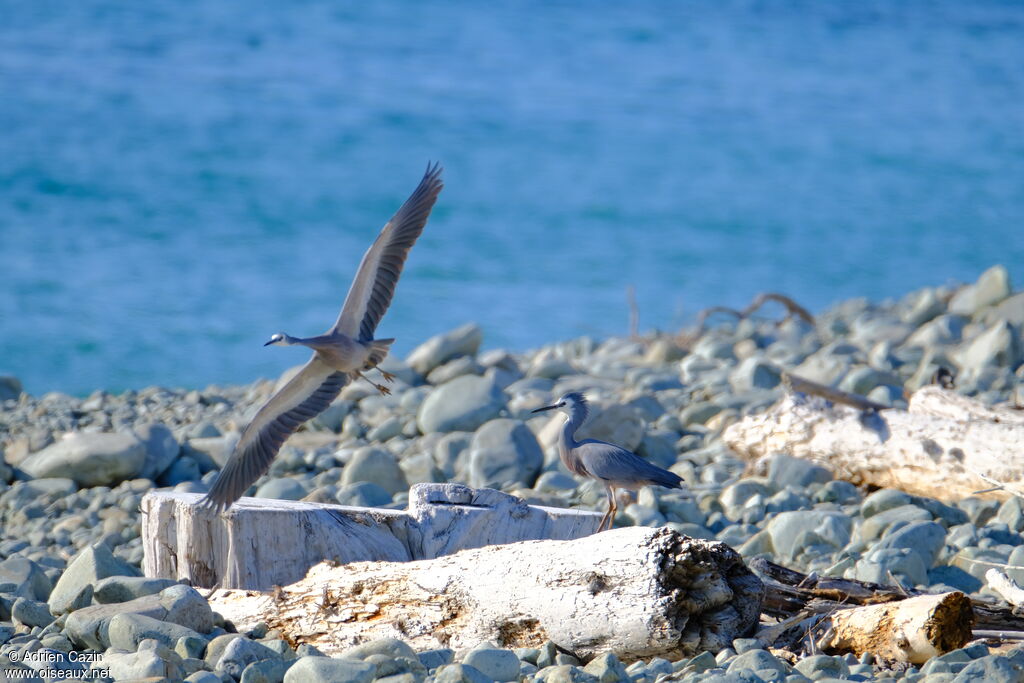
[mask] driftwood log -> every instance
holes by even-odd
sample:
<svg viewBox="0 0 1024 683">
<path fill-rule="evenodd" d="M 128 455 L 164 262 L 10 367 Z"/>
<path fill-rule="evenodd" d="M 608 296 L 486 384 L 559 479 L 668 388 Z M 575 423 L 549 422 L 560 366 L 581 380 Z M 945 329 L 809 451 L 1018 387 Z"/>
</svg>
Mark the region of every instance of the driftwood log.
<svg viewBox="0 0 1024 683">
<path fill-rule="evenodd" d="M 795 648 L 798 642 L 813 636 L 815 646 L 836 654 L 850 652 L 861 654 L 866 651 L 894 660 L 918 663 L 938 654 L 964 646 L 972 637 L 996 640 L 1019 640 L 1024 632 L 1024 619 L 1010 606 L 970 599 L 956 592 L 935 595 L 915 590 L 848 579 L 803 574 L 758 557 L 748 563 L 765 585 L 764 615 L 784 620 L 764 628 L 757 635 L 772 646 Z"/>
<path fill-rule="evenodd" d="M 908 492 L 949 501 L 978 493 L 1002 500 L 1011 494 L 1007 487 L 993 488 L 993 483 L 1015 483 L 1024 479 L 1024 452 L 1020 448 L 1024 425 L 1016 411 L 994 409 L 968 398 L 931 385 L 918 391 L 909 399 L 910 410 L 863 411 L 798 394 L 789 395 L 763 413 L 747 417 L 729 426 L 722 435 L 728 446 L 742 456 L 754 460 L 777 452 L 818 461 L 853 483 L 902 489 Z"/>
<path fill-rule="evenodd" d="M 142 501 L 143 570 L 148 577 L 186 579 L 194 586 L 269 590 L 276 585 L 286 585 L 302 579 L 313 565 L 326 560 L 341 563 L 364 561 L 404 561 L 435 558 L 469 548 L 534 539 L 575 539 L 595 533 L 601 514 L 596 512 L 526 505 L 522 499 L 491 489 L 474 489 L 458 484 L 417 484 L 410 491 L 408 509 L 404 511 L 243 497 L 225 513 L 218 514 L 199 507 L 200 494 L 160 491 L 148 493 Z"/>
<path fill-rule="evenodd" d="M 210 606 L 242 630 L 262 621 L 281 632 L 293 645 L 308 643 L 331 655 L 361 642 L 386 637 L 401 638 L 417 649 L 470 647 L 486 639 L 508 648 L 538 646 L 549 640 L 584 660 L 609 650 L 625 660 L 662 656 L 672 659 L 705 651 L 717 652 L 757 626 L 763 595 L 762 582 L 747 569 L 738 553 L 722 543 L 688 538 L 666 528 L 633 527 L 614 530 L 572 541 L 532 541 L 467 550 L 432 560 L 316 565 L 303 580 L 265 593 L 218 589 L 209 596 Z"/>
</svg>

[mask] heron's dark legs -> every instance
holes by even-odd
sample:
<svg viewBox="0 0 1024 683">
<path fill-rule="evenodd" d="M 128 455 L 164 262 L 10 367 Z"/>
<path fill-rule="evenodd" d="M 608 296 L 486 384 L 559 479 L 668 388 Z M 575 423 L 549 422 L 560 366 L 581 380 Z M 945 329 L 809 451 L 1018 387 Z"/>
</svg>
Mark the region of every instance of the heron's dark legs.
<svg viewBox="0 0 1024 683">
<path fill-rule="evenodd" d="M 597 530 L 598 533 L 603 530 L 606 520 L 608 523 L 608 531 L 612 528 L 614 521 L 614 516 L 617 509 L 617 505 L 615 501 L 614 488 L 610 486 L 606 486 L 606 490 L 608 503 L 608 509 L 602 519 Z"/>
<path fill-rule="evenodd" d="M 377 366 L 373 367 L 381 374 L 384 381 L 390 383 L 394 381 L 395 375 L 381 369 Z"/>
<path fill-rule="evenodd" d="M 364 379 L 377 389 L 382 395 L 390 395 L 391 391 L 389 388 L 381 384 L 377 384 L 364 375 L 361 371 L 356 370 L 354 373 L 357 377 Z"/>
</svg>

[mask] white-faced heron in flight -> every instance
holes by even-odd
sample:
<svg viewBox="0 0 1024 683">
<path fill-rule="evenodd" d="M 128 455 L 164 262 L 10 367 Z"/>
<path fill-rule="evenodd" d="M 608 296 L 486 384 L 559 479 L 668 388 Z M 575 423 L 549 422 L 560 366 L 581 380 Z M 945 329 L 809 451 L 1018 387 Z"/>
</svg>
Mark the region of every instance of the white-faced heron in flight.
<svg viewBox="0 0 1024 683">
<path fill-rule="evenodd" d="M 615 489 L 620 488 L 635 490 L 647 485 L 657 485 L 669 488 L 681 488 L 682 478 L 645 460 L 620 446 L 593 439 L 575 440 L 574 435 L 584 422 L 588 414 L 588 405 L 584 395 L 576 391 L 563 395 L 555 404 L 536 409 L 534 413 L 555 409 L 562 410 L 568 416 L 559 438 L 558 448 L 561 461 L 570 472 L 579 476 L 596 479 L 605 485 L 608 501 L 608 509 L 597 528 L 599 533 L 607 522 L 610 530 L 616 510 Z"/>
<path fill-rule="evenodd" d="M 348 382 L 363 376 L 362 372 L 376 367 L 385 357 L 394 339 L 373 339 L 374 332 L 391 301 L 408 253 L 422 231 L 442 186 L 440 164 L 430 166 L 416 189 L 386 225 L 364 255 L 336 322 L 325 334 L 308 338 L 293 337 L 284 333 L 274 334 L 265 345 L 301 345 L 313 349 L 313 355 L 303 368 L 263 405 L 244 431 L 233 453 L 203 501 L 203 505 L 221 511 L 226 510 L 266 471 L 286 439 L 303 423 L 325 410 Z M 374 384 L 383 393 L 389 393 L 384 385 Z M 388 381 L 391 375 L 382 373 Z"/>
</svg>

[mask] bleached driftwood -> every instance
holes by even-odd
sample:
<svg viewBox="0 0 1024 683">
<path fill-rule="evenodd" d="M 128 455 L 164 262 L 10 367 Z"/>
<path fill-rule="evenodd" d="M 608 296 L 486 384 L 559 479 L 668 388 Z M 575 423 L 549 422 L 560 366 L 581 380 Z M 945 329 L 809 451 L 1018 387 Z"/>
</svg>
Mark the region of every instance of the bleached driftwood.
<svg viewBox="0 0 1024 683">
<path fill-rule="evenodd" d="M 819 461 L 852 482 L 893 488 L 944 500 L 957 500 L 991 487 L 992 482 L 1019 482 L 1024 476 L 1024 453 L 1021 449 L 1022 426 L 980 419 L 958 420 L 917 412 L 886 410 L 867 413 L 841 405 L 831 405 L 822 400 L 790 395 L 763 413 L 749 416 L 727 427 L 723 434 L 724 441 L 738 454 L 752 460 L 777 452 Z M 988 490 L 985 495 L 1001 499 L 1010 495 L 1006 490 Z M 942 397 L 929 396 L 930 406 Z"/>
<path fill-rule="evenodd" d="M 985 573 L 986 582 L 989 588 L 1009 603 L 1012 607 L 1017 608 L 1024 607 L 1024 590 L 1004 572 L 996 568 L 991 568 Z"/>
<path fill-rule="evenodd" d="M 838 610 L 826 618 L 827 631 L 818 644 L 827 651 L 850 652 L 858 655 L 868 652 L 884 659 L 920 664 L 933 657 L 964 646 L 971 639 L 973 618 L 970 598 L 960 592 L 950 592 L 941 594 L 917 596 L 894 602 Z"/>
<path fill-rule="evenodd" d="M 1024 411 L 1003 407 L 989 406 L 977 400 L 934 385 L 926 385 L 915 392 L 908 401 L 908 412 L 917 414 L 928 415 L 962 421 L 983 421 L 1013 425 L 1024 426 Z"/>
<path fill-rule="evenodd" d="M 706 650 L 716 652 L 756 626 L 763 597 L 763 584 L 745 566 L 740 555 L 723 543 L 688 538 L 666 528 L 637 527 L 618 529 L 572 541 L 531 541 L 469 550 L 431 560 L 397 563 L 318 564 L 302 581 L 268 593 L 218 589 L 208 598 L 211 606 L 242 630 L 262 621 L 281 632 L 292 644 L 309 643 L 330 655 L 356 644 L 383 637 L 401 638 L 417 649 L 471 646 L 488 639 L 505 648 L 537 646 L 548 640 L 584 659 L 609 650 L 627 660 L 661 655 L 672 659 Z"/>
<path fill-rule="evenodd" d="M 467 548 L 532 539 L 574 539 L 594 533 L 600 520 L 600 513 L 528 505 L 520 499 L 492 489 L 474 489 L 456 484 L 418 484 L 411 488 L 407 511 L 251 498 L 242 498 L 223 515 L 199 508 L 200 494 L 160 491 L 148 493 L 142 501 L 143 568 L 146 576 L 189 580 L 194 586 L 265 590 L 299 581 L 313 565 L 326 560 L 341 563 L 364 561 L 404 561 L 433 558 Z"/>
</svg>

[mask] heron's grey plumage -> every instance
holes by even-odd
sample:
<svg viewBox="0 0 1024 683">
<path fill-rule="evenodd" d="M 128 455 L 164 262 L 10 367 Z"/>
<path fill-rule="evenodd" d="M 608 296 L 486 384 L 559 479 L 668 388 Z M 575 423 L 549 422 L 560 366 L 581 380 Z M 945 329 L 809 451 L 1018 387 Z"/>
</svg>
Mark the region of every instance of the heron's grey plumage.
<svg viewBox="0 0 1024 683">
<path fill-rule="evenodd" d="M 421 183 L 387 224 L 363 257 L 340 313 L 331 331 L 364 341 L 371 339 L 378 323 L 390 304 L 408 253 L 422 231 L 442 185 L 440 178 L 441 170 L 439 163 L 428 169 Z"/>
<path fill-rule="evenodd" d="M 657 485 L 669 488 L 681 488 L 681 477 L 652 463 L 617 445 L 593 439 L 576 441 L 575 434 L 585 421 L 589 413 L 588 403 L 580 392 L 571 392 L 561 397 L 555 404 L 537 409 L 533 413 L 557 408 L 565 411 L 568 418 L 563 426 L 558 445 L 560 458 L 568 470 L 574 474 L 599 480 L 605 485 L 609 507 L 599 526 L 599 532 L 607 520 L 611 529 L 611 517 L 617 507 L 614 497 L 615 488 L 637 489 L 647 485 Z"/>
<path fill-rule="evenodd" d="M 423 229 L 442 186 L 440 164 L 430 165 L 416 189 L 387 224 L 364 255 L 337 320 L 327 334 L 309 338 L 300 338 L 281 333 L 273 335 L 267 344 L 304 345 L 314 350 L 313 355 L 303 368 L 263 405 L 246 428 L 227 463 L 218 476 L 204 500 L 205 505 L 221 511 L 230 507 L 267 469 L 286 439 L 303 423 L 325 410 L 349 381 L 383 360 L 393 339 L 372 339 L 375 330 L 391 301 L 408 253 Z"/>
</svg>

